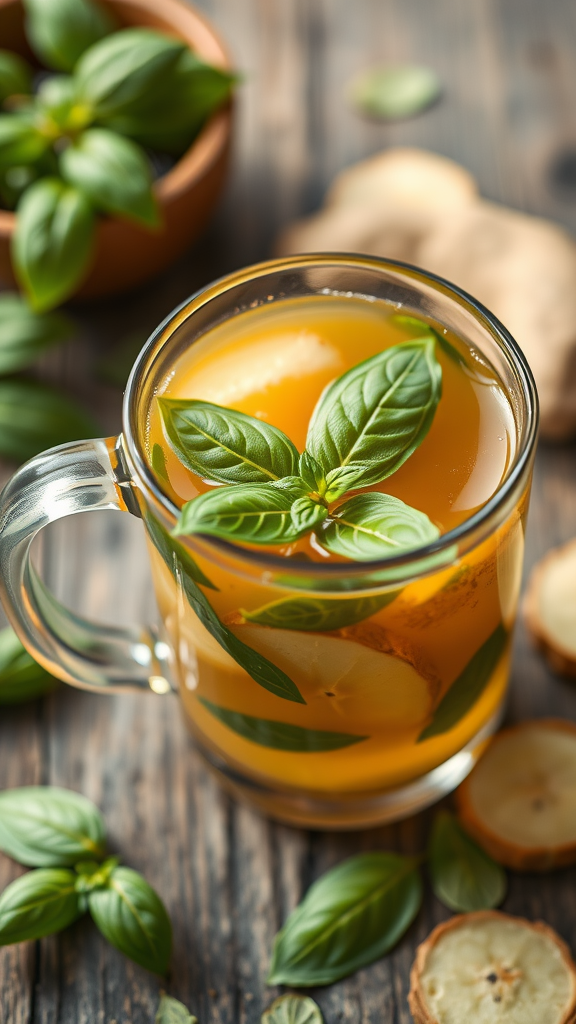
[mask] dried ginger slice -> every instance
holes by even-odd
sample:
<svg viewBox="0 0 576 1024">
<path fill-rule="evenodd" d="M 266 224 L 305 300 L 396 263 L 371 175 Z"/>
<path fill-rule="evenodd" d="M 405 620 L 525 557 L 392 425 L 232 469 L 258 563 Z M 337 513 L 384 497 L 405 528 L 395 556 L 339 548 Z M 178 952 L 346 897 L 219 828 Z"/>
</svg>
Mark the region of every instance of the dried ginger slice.
<svg viewBox="0 0 576 1024">
<path fill-rule="evenodd" d="M 540 922 L 534 923 L 495 911 L 480 911 L 455 917 L 437 927 L 418 949 L 411 973 L 409 1004 L 416 1024 L 551 1024 L 573 1024 L 576 1019 L 576 969 L 566 945 L 551 928 Z"/>
<path fill-rule="evenodd" d="M 576 725 L 562 720 L 527 721 L 498 734 L 471 773 L 458 789 L 456 797 L 460 818 L 464 827 L 495 860 L 514 869 L 543 871 L 576 862 Z"/>
<path fill-rule="evenodd" d="M 531 575 L 524 605 L 525 618 L 531 634 L 539 648 L 543 650 L 552 668 L 561 674 L 576 676 L 576 539 L 551 551 L 536 566 Z"/>
</svg>

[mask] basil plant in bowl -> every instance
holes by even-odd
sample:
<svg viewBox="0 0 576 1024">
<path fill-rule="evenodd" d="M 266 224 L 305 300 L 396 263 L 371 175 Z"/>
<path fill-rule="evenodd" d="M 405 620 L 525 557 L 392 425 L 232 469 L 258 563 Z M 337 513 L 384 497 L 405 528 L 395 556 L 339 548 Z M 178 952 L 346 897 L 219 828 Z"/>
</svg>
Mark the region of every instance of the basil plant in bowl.
<svg viewBox="0 0 576 1024">
<path fill-rule="evenodd" d="M 83 285 L 84 294 L 102 294 L 135 284 L 169 263 L 189 243 L 207 216 L 223 177 L 229 126 L 229 98 L 236 78 L 227 65 L 224 52 L 202 19 L 180 0 L 23 0 L 24 32 L 37 66 L 13 49 L 0 49 L 0 270 L 2 275 L 2 236 L 9 235 L 11 267 L 15 277 L 35 311 L 45 311 L 62 303 Z M 0 30 L 3 13 L 21 0 L 0 0 Z M 166 30 L 149 27 L 149 23 L 166 25 Z M 204 52 L 193 45 L 196 37 Z M 3 45 L 8 33 L 0 31 Z M 205 59 L 208 50 L 215 63 Z"/>
</svg>

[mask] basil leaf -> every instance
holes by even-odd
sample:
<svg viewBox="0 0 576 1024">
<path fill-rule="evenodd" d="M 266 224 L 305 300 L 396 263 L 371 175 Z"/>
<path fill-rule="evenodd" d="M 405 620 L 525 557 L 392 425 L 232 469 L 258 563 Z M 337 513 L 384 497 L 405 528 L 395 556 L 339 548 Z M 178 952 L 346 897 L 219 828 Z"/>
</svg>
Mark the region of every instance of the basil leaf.
<svg viewBox="0 0 576 1024">
<path fill-rule="evenodd" d="M 32 118 L 23 114 L 0 114 L 0 167 L 8 167 L 33 163 L 41 156 L 48 147 L 50 141 L 37 128 Z"/>
<path fill-rule="evenodd" d="M 0 631 L 0 705 L 9 705 L 36 698 L 50 692 L 60 685 L 60 681 L 52 676 L 29 655 L 12 629 L 7 628 Z"/>
<path fill-rule="evenodd" d="M 377 484 L 399 469 L 424 439 L 431 425 L 441 393 L 442 370 L 434 355 L 434 338 L 429 337 L 397 344 L 356 365 L 330 385 L 321 397 L 314 411 L 308 430 L 307 449 L 314 457 L 328 476 L 327 501 L 333 500 L 348 490 Z"/>
<path fill-rule="evenodd" d="M 227 484 L 242 484 L 252 482 L 268 483 L 295 474 L 298 461 L 298 453 L 292 442 L 276 427 L 240 412 L 203 401 L 159 398 L 158 402 L 165 431 L 170 444 L 182 464 L 201 477 Z"/>
<path fill-rule="evenodd" d="M 309 491 L 317 492 L 320 496 L 324 496 L 326 489 L 326 480 L 322 468 L 314 458 L 308 451 L 304 451 L 300 456 L 299 463 L 299 475 L 305 483 Z"/>
<path fill-rule="evenodd" d="M 60 157 L 60 167 L 63 178 L 86 195 L 95 208 L 151 227 L 158 226 L 160 222 L 157 204 L 153 194 L 150 168 L 144 152 L 133 142 L 103 128 L 92 128 L 82 133 L 73 144 L 64 150 Z"/>
<path fill-rule="evenodd" d="M 182 588 L 191 607 L 203 625 L 222 647 L 251 677 L 259 685 L 282 698 L 300 703 L 306 703 L 295 684 L 284 672 L 263 656 L 249 647 L 241 641 L 222 623 L 199 587 L 198 582 L 216 589 L 213 585 L 198 578 L 199 568 L 195 566 L 195 571 L 190 571 L 191 564 L 196 565 L 187 552 L 185 561 L 180 558 L 181 547 L 167 535 L 159 523 L 148 514 L 146 520 L 151 538 L 172 574 Z"/>
<path fill-rule="evenodd" d="M 310 753 L 326 752 L 347 747 L 369 738 L 360 735 L 308 729 L 285 722 L 263 719 L 243 714 L 239 712 L 219 706 L 204 698 L 198 697 L 200 703 L 213 715 L 225 725 L 245 739 L 264 747 L 291 752 Z"/>
<path fill-rule="evenodd" d="M 430 335 L 434 338 L 439 346 L 449 358 L 453 360 L 457 365 L 466 367 L 466 360 L 462 353 L 450 342 L 444 334 L 438 331 L 425 321 L 415 317 L 403 314 L 395 314 L 389 319 L 392 323 L 397 325 L 410 332 L 413 337 L 418 337 Z"/>
<path fill-rule="evenodd" d="M 506 874 L 502 867 L 490 858 L 463 830 L 453 815 L 441 810 L 435 817 L 429 848 L 429 866 L 433 889 L 436 896 L 449 909 L 459 912 L 468 912 L 494 908 L 501 904 L 506 894 L 507 884 Z"/>
<path fill-rule="evenodd" d="M 165 454 L 160 444 L 156 443 L 153 446 L 150 459 L 152 468 L 156 476 L 162 481 L 169 484 L 169 481 L 167 471 Z"/>
<path fill-rule="evenodd" d="M 188 553 L 185 548 L 171 537 L 148 511 L 144 516 L 145 522 L 152 541 L 170 570 L 176 578 L 180 573 L 197 583 L 214 590 L 219 590 L 205 575 L 195 561 Z"/>
<path fill-rule="evenodd" d="M 286 543 L 296 540 L 306 531 L 306 527 L 297 527 L 290 516 L 294 498 L 293 493 L 288 489 L 270 484 L 251 483 L 224 487 L 199 495 L 184 505 L 174 531 L 175 535 L 201 534 L 242 541 L 254 544 L 270 545 Z"/>
<path fill-rule="evenodd" d="M 58 70 L 71 71 L 82 54 L 95 43 L 114 30 L 115 22 L 109 12 L 90 0 L 24 0 L 24 5 L 27 15 L 26 30 L 29 41 L 37 56 L 49 67 Z"/>
<path fill-rule="evenodd" d="M 9 97 L 19 94 L 30 94 L 32 90 L 32 71 L 28 63 L 17 54 L 0 48 L 0 105 Z"/>
<path fill-rule="evenodd" d="M 68 866 L 83 860 L 103 857 L 105 852 L 105 824 L 99 811 L 93 803 L 74 791 L 48 786 L 33 786 L 5 790 L 0 793 L 0 849 L 20 863 L 28 866 L 39 867 Z"/>
<path fill-rule="evenodd" d="M 397 943 L 418 912 L 422 898 L 422 880 L 415 860 L 391 853 L 376 852 L 358 855 L 347 860 L 325 874 L 311 886 L 302 902 L 292 913 L 275 939 L 268 984 L 284 984 L 304 987 L 331 984 L 381 957 Z"/>
<path fill-rule="evenodd" d="M 0 297 L 0 374 L 7 374 L 31 364 L 50 347 L 69 338 L 74 332 L 74 324 L 66 315 L 57 313 L 38 315 L 32 311 L 25 300 L 17 294 L 3 293 Z"/>
<path fill-rule="evenodd" d="M 92 122 L 92 111 L 89 105 L 79 101 L 76 90 L 76 84 L 74 78 L 68 75 L 53 75 L 42 82 L 36 96 L 36 102 L 45 117 L 53 123 L 54 134 L 67 135 L 73 138 Z"/>
<path fill-rule="evenodd" d="M 276 999 L 261 1016 L 261 1024 L 323 1024 L 323 1017 L 319 1007 L 310 997 L 293 994 L 285 994 Z"/>
<path fill-rule="evenodd" d="M 476 652 L 441 700 L 434 712 L 432 720 L 419 736 L 418 743 L 449 731 L 464 717 L 477 701 L 488 684 L 508 643 L 508 634 L 501 622 L 489 637 Z"/>
<path fill-rule="evenodd" d="M 318 540 L 331 552 L 351 558 L 357 561 L 367 561 L 380 559 L 423 546 L 439 537 L 439 531 L 424 513 L 412 508 L 393 496 L 376 492 L 354 496 L 341 505 L 332 513 L 332 517 L 325 529 L 317 532 Z"/>
<path fill-rule="evenodd" d="M 120 114 L 129 114 L 131 106 L 154 96 L 186 47 L 185 42 L 146 28 L 128 28 L 115 33 L 92 46 L 81 58 L 75 69 L 75 77 L 79 96 L 91 105 L 98 120 L 105 121 Z"/>
<path fill-rule="evenodd" d="M 281 599 L 251 611 L 240 609 L 241 614 L 246 620 L 270 627 L 300 631 L 325 632 L 340 629 L 360 622 L 370 617 L 393 601 L 401 591 L 395 590 L 384 594 L 366 597 L 329 599 L 313 597 L 301 597 Z"/>
<path fill-rule="evenodd" d="M 30 940 L 34 940 L 63 930 L 80 916 L 84 909 L 82 898 L 75 890 L 76 876 L 71 870 L 44 868 L 24 874 L 9 885 L 0 895 L 0 946 Z"/>
<path fill-rule="evenodd" d="M 55 178 L 44 178 L 30 185 L 20 200 L 17 211 L 17 222 L 12 244 L 12 258 L 16 275 L 36 312 L 43 312 L 61 303 L 73 293 L 85 275 L 92 255 L 94 231 L 94 216 L 88 201 L 82 193 Z"/>
<path fill-rule="evenodd" d="M 70 440 L 98 436 L 99 426 L 74 402 L 66 396 L 38 381 L 25 378 L 8 377 L 0 379 L 0 455 L 21 463 L 42 451 Z"/>
<path fill-rule="evenodd" d="M 197 1024 L 197 1018 L 190 1014 L 186 1006 L 174 998 L 164 994 L 161 998 L 160 1003 L 155 1018 L 155 1024 Z"/>
<path fill-rule="evenodd" d="M 361 112 L 369 116 L 389 120 L 410 117 L 424 110 L 435 102 L 441 94 L 442 88 L 438 75 L 430 68 L 415 66 L 393 66 L 372 69 L 361 74 L 351 83 L 350 96 L 353 103 Z"/>
<path fill-rule="evenodd" d="M 88 907 L 97 926 L 106 939 L 118 950 L 143 967 L 158 974 L 164 974 L 167 970 L 172 948 L 172 930 L 170 921 L 164 905 L 157 894 L 141 875 L 131 869 L 121 866 L 114 869 L 105 888 L 96 889 L 88 894 Z"/>
<path fill-rule="evenodd" d="M 296 499 L 292 505 L 290 511 L 291 519 L 295 530 L 301 535 L 313 529 L 321 524 L 326 518 L 328 514 L 328 509 L 323 505 L 318 503 L 308 496 L 304 496 Z"/>
</svg>

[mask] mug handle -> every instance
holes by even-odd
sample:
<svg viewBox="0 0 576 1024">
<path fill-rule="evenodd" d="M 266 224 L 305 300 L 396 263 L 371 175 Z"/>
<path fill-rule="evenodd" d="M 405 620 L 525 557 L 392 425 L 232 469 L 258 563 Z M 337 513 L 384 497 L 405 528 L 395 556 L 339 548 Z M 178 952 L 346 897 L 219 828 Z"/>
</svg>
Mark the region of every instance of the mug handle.
<svg viewBox="0 0 576 1024">
<path fill-rule="evenodd" d="M 37 533 L 48 524 L 71 514 L 102 509 L 113 509 L 141 516 L 125 465 L 121 434 L 119 438 L 87 440 L 59 446 L 42 453 L 23 465 L 8 483 L 0 496 L 0 592 L 7 617 L 25 647 L 43 667 L 66 682 L 85 689 L 108 692 L 130 689 L 150 689 L 159 694 L 175 689 L 170 668 L 173 652 L 153 628 L 100 626 L 75 614 L 58 602 L 39 577 L 30 560 L 31 545 Z"/>
</svg>

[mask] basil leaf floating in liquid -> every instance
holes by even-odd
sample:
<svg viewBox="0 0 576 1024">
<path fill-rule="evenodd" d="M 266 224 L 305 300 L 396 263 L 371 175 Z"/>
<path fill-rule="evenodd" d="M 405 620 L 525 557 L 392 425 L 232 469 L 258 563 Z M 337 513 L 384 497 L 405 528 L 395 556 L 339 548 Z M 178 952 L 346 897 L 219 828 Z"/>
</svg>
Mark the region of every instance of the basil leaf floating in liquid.
<svg viewBox="0 0 576 1024">
<path fill-rule="evenodd" d="M 474 842 L 462 828 L 454 816 L 445 811 L 440 811 L 435 818 L 429 846 L 429 867 L 434 893 L 441 902 L 450 909 L 457 912 L 468 912 L 498 907 L 506 896 L 507 880 L 505 871 Z"/>
<path fill-rule="evenodd" d="M 0 377 L 0 455 L 21 463 L 48 448 L 73 440 L 98 436 L 100 430 L 98 426 L 78 404 L 65 395 L 39 381 L 23 377 Z"/>
<path fill-rule="evenodd" d="M 270 545 L 288 543 L 298 539 L 309 527 L 301 523 L 297 525 L 292 518 L 291 511 L 294 501 L 294 494 L 290 489 L 272 484 L 241 484 L 216 489 L 200 495 L 185 504 L 174 531 L 175 536 L 197 534 L 209 535 L 229 540 L 239 540 L 254 544 Z"/>
<path fill-rule="evenodd" d="M 197 1018 L 190 1013 L 185 1005 L 174 998 L 164 994 L 161 998 L 155 1018 L 154 1024 L 197 1024 Z"/>
<path fill-rule="evenodd" d="M 84 912 L 85 906 L 82 898 L 75 890 L 76 876 L 70 869 L 41 868 L 24 874 L 9 885 L 0 896 L 0 945 L 4 945 L 38 939 L 62 930 L 72 923 Z"/>
<path fill-rule="evenodd" d="M 43 178 L 29 186 L 18 205 L 16 229 L 12 241 L 12 257 L 17 278 L 25 291 L 33 308 L 39 312 L 48 310 L 62 302 L 73 293 L 87 271 L 92 253 L 94 232 L 94 216 L 91 206 L 83 193 L 55 178 Z"/>
<path fill-rule="evenodd" d="M 248 621 L 275 628 L 300 631 L 323 632 L 336 630 L 359 623 L 370 617 L 393 601 L 400 594 L 399 589 L 384 594 L 365 597 L 332 599 L 315 597 L 298 597 L 281 599 L 250 611 L 240 609 L 242 616 Z"/>
<path fill-rule="evenodd" d="M 410 117 L 423 111 L 435 102 L 441 94 L 441 83 L 436 73 L 429 68 L 416 66 L 394 66 L 371 69 L 359 75 L 350 85 L 350 96 L 353 103 L 361 112 L 369 116 L 390 120 Z"/>
<path fill-rule="evenodd" d="M 394 314 L 390 319 L 392 323 L 410 332 L 413 337 L 417 337 L 429 335 L 434 338 L 439 346 L 450 359 L 460 366 L 465 367 L 467 364 L 464 355 L 448 339 L 444 334 L 433 327 L 425 321 L 415 317 L 405 314 Z"/>
<path fill-rule="evenodd" d="M 276 999 L 261 1016 L 261 1024 L 323 1024 L 323 1017 L 319 1007 L 310 997 L 294 994 L 284 994 Z"/>
<path fill-rule="evenodd" d="M 450 730 L 467 714 L 479 698 L 491 679 L 492 675 L 505 651 L 509 637 L 505 627 L 500 623 L 494 631 L 476 652 L 442 698 L 435 711 L 431 722 L 419 735 L 417 742 L 425 741 Z"/>
<path fill-rule="evenodd" d="M 316 532 L 320 543 L 332 552 L 359 561 L 376 560 L 402 553 L 426 545 L 439 537 L 439 531 L 424 513 L 414 509 L 395 497 L 377 492 L 353 496 L 333 512 L 326 528 Z"/>
<path fill-rule="evenodd" d="M 172 946 L 172 931 L 169 917 L 160 898 L 142 876 L 132 869 L 123 866 L 114 868 L 105 887 L 95 889 L 88 894 L 88 907 L 97 927 L 109 942 L 132 960 L 149 970 L 159 974 L 166 972 L 170 958 Z"/>
<path fill-rule="evenodd" d="M 431 425 L 441 394 L 442 370 L 434 355 L 435 341 L 431 336 L 393 346 L 356 365 L 331 384 L 321 397 L 314 411 L 309 427 L 306 447 L 323 469 L 327 479 L 326 499 L 330 502 L 349 490 L 375 485 L 397 471 L 423 441 Z"/>
<path fill-rule="evenodd" d="M 201 477 L 227 484 L 268 483 L 297 474 L 298 453 L 294 445 L 282 431 L 270 424 L 240 412 L 203 401 L 159 398 L 158 402 L 166 435 L 179 460 L 189 469 Z"/>
<path fill-rule="evenodd" d="M 316 753 L 346 748 L 369 738 L 360 735 L 308 729 L 288 723 L 254 717 L 215 704 L 205 698 L 199 697 L 200 703 L 226 726 L 247 740 L 262 746 L 285 751 L 305 753 Z"/>
<path fill-rule="evenodd" d="M 193 581 L 213 590 L 219 589 L 209 580 L 183 546 L 173 539 L 170 535 L 150 513 L 146 511 L 144 515 L 145 523 L 153 543 L 174 576 L 183 575 Z"/>
<path fill-rule="evenodd" d="M 7 374 L 23 368 L 32 363 L 52 346 L 69 338 L 74 332 L 74 323 L 62 313 L 54 313 L 39 315 L 33 312 L 26 301 L 19 294 L 3 293 L 0 297 L 0 374 Z"/>
<path fill-rule="evenodd" d="M 48 67 L 58 70 L 71 71 L 84 51 L 114 30 L 115 22 L 108 11 L 90 0 L 24 0 L 24 5 L 27 16 L 26 23 L 26 33 L 34 51 Z"/>
<path fill-rule="evenodd" d="M 51 786 L 9 788 L 0 793 L 0 849 L 21 864 L 34 867 L 46 867 L 74 865 L 81 861 L 104 857 L 106 844 L 106 833 L 104 821 L 97 807 L 83 796 L 73 791 Z"/>
<path fill-rule="evenodd" d="M 282 984 L 304 987 L 330 984 L 369 964 L 382 956 L 398 942 L 417 914 L 422 900 L 422 880 L 415 860 L 391 853 L 367 853 L 350 858 L 325 874 L 311 886 L 302 902 L 292 913 L 275 939 L 268 985 Z"/>
<path fill-rule="evenodd" d="M 60 157 L 60 169 L 64 180 L 81 191 L 98 210 L 119 216 L 151 228 L 159 226 L 160 220 L 158 208 L 152 189 L 152 178 L 149 164 L 145 154 L 137 144 L 103 128 L 92 128 L 81 133 L 77 139 L 63 151 Z"/>
<path fill-rule="evenodd" d="M 60 681 L 51 675 L 31 657 L 11 628 L 7 628 L 0 631 L 0 705 L 12 705 L 41 696 L 52 691 L 60 685 Z"/>
<path fill-rule="evenodd" d="M 14 95 L 32 93 L 32 70 L 30 66 L 20 55 L 4 49 L 0 49 L 0 105 L 6 99 Z"/>
</svg>

